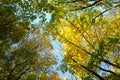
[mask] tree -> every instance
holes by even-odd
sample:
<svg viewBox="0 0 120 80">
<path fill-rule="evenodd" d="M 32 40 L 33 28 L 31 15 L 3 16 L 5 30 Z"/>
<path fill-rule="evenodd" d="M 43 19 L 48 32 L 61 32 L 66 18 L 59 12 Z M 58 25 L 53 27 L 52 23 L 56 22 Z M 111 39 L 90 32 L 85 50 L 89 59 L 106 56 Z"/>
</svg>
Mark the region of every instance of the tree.
<svg viewBox="0 0 120 80">
<path fill-rule="evenodd" d="M 42 21 L 45 21 L 45 15 L 42 14 L 46 13 L 44 12 L 50 9 L 46 9 L 44 8 L 48 5 L 45 3 L 47 1 L 42 1 L 34 0 L 36 1 L 30 0 L 29 1 L 23 0 L 1 0 L 0 3 L 0 44 L 0 79 L 3 80 L 18 80 L 22 79 L 24 75 L 28 73 L 30 71 L 35 71 L 39 72 L 44 71 L 50 71 L 52 65 L 57 63 L 54 55 L 51 54 L 52 44 L 51 46 L 50 41 L 44 34 L 44 30 L 43 32 L 39 25 L 31 24 L 34 19 L 35 21 L 36 17 L 41 17 Z M 43 4 L 44 3 L 45 5 L 40 6 L 38 5 Z"/>
<path fill-rule="evenodd" d="M 50 67 L 52 64 L 56 64 L 56 60 L 54 56 L 50 53 L 51 48 L 52 49 L 51 45 L 50 45 L 48 40 L 46 40 L 46 38 L 41 34 L 37 35 L 39 34 L 30 34 L 30 35 L 25 37 L 25 39 L 22 39 L 19 43 L 11 45 L 10 48 L 5 51 L 1 57 L 0 63 L 1 62 L 0 68 L 1 68 L 0 72 L 1 72 L 0 76 L 1 79 L 10 80 L 16 79 L 17 80 L 22 78 L 22 76 L 30 71 L 39 71 L 37 72 L 45 71 L 49 71 Z M 39 33 L 38 31 L 37 33 Z"/>
<path fill-rule="evenodd" d="M 35 79 L 38 75 L 38 73 L 42 71 L 47 72 L 51 67 L 51 65 L 56 63 L 54 56 L 50 52 L 52 48 L 49 39 L 53 38 L 59 40 L 62 44 L 64 51 L 63 58 L 64 56 L 63 63 L 64 67 L 63 67 L 65 71 L 68 70 L 73 74 L 83 79 L 99 79 L 101 80 L 113 78 L 119 79 L 120 75 L 119 76 L 120 64 L 119 60 L 120 58 L 119 48 L 120 42 L 120 30 L 119 26 L 120 22 L 120 12 L 119 14 L 120 6 L 120 2 L 111 0 L 65 0 L 67 1 L 61 0 L 27 0 L 29 1 L 23 0 L 1 0 L 0 5 L 0 48 L 0 79 L 9 80 L 15 80 L 27 78 L 28 79 Z M 46 23 L 44 25 L 37 27 L 31 23 L 37 18 L 39 18 L 41 24 Z M 51 19 L 49 23 L 46 22 L 45 13 L 51 13 Z M 32 75 L 32 78 L 28 77 Z"/>
<path fill-rule="evenodd" d="M 70 17 L 74 18 L 78 17 L 76 15 L 80 13 L 82 13 L 87 10 L 89 11 L 89 14 L 87 15 L 91 15 L 91 19 L 94 21 L 97 17 L 102 16 L 106 13 L 108 14 L 110 11 L 110 15 L 112 15 L 112 16 L 116 14 L 116 12 L 119 12 L 119 9 L 120 5 L 119 0 L 118 1 L 108 0 L 64 0 L 66 1 L 62 0 L 48 0 L 49 8 L 50 6 L 51 19 L 51 23 L 57 20 L 58 22 L 60 19 L 61 18 L 72 18 Z M 96 14 L 91 14 L 90 10 L 87 9 L 91 9 L 92 7 L 92 10 L 98 9 L 96 10 L 101 10 L 101 12 Z"/>
<path fill-rule="evenodd" d="M 65 77 L 61 78 L 60 79 L 58 73 L 54 72 L 53 72 L 49 75 L 40 76 L 40 80 L 54 80 L 52 79 L 57 80 L 69 80 L 69 79 Z M 43 74 L 44 74 L 44 73 L 43 72 Z"/>
<path fill-rule="evenodd" d="M 27 73 L 22 80 L 34 80 L 38 79 L 43 80 L 54 80 L 52 79 L 57 80 L 70 80 L 68 78 L 64 77 L 60 78 L 58 74 L 59 73 L 54 72 L 54 71 L 49 74 L 47 74 L 44 72 L 40 72 L 39 75 L 35 72 L 32 71 L 32 72 Z"/>
<path fill-rule="evenodd" d="M 113 1 L 101 0 L 90 1 L 88 0 L 87 1 L 85 4 L 81 4 L 85 1 L 74 0 L 62 1 L 53 0 L 55 1 L 51 2 L 53 4 L 58 7 L 62 8 L 61 11 L 62 9 L 64 13 L 61 13 L 54 17 L 54 14 L 57 14 L 57 11 L 53 13 L 53 15 L 52 15 L 54 19 L 55 20 L 51 20 L 51 23 L 46 24 L 45 29 L 47 30 L 46 32 L 51 35 L 53 35 L 54 38 L 59 40 L 62 43 L 64 52 L 63 56 L 64 58 L 64 64 L 67 64 L 67 66 L 70 72 L 84 79 L 90 79 L 97 78 L 101 80 L 103 80 L 110 75 L 114 75 L 114 77 L 116 77 L 120 78 L 120 77 L 119 73 L 115 72 L 112 68 L 117 68 L 117 70 L 120 70 L 119 58 L 120 54 L 119 51 L 120 33 L 120 29 L 118 25 L 120 23 L 119 20 L 120 15 L 119 12 L 119 8 L 120 4 L 118 0 L 118 2 Z M 102 15 L 106 12 L 108 12 L 106 15 Z M 105 11 L 100 10 L 98 9 L 101 8 Z M 95 8 L 96 6 L 97 8 L 97 9 Z"/>
</svg>

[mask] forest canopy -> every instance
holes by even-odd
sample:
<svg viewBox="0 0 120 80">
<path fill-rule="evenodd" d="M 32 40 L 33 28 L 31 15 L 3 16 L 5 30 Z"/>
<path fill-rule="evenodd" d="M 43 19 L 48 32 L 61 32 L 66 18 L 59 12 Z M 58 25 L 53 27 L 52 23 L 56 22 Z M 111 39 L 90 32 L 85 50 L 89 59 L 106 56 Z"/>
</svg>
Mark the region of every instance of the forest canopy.
<svg viewBox="0 0 120 80">
<path fill-rule="evenodd" d="M 120 0 L 1 0 L 0 3 L 0 80 L 54 80 L 72 80 L 71 77 L 63 77 L 62 79 L 57 71 L 68 72 L 77 77 L 76 79 L 87 80 L 120 80 Z M 53 54 L 52 51 L 54 50 L 52 42 L 54 42 L 56 39 L 60 44 L 60 53 L 62 56 L 62 60 L 60 64 L 56 56 L 58 53 Z M 60 65 L 56 68 L 55 66 L 56 64 Z M 48 22 L 48 17 L 51 17 Z M 34 22 L 37 21 L 38 23 Z"/>
</svg>

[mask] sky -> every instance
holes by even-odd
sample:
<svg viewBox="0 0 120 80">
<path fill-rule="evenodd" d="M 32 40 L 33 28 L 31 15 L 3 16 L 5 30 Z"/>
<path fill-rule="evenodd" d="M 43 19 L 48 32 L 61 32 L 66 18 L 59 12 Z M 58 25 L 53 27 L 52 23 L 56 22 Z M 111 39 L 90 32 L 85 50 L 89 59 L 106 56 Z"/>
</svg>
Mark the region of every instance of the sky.
<svg viewBox="0 0 120 80">
<path fill-rule="evenodd" d="M 60 46 L 61 45 L 59 41 L 55 40 L 51 42 L 53 46 L 53 48 L 52 53 L 57 56 L 58 64 L 55 66 L 59 66 L 60 65 L 63 58 L 62 57 L 62 52 L 64 51 L 61 51 Z M 60 77 L 65 77 L 69 78 L 73 80 L 75 80 L 76 77 L 72 75 L 72 74 L 67 71 L 68 72 L 63 73 L 60 71 L 56 71 L 58 72 Z"/>
<path fill-rule="evenodd" d="M 63 58 L 62 59 L 62 54 L 63 52 L 60 47 L 61 45 L 61 43 L 57 40 L 52 40 L 52 42 L 51 42 L 53 46 L 52 54 L 53 53 L 56 57 L 57 55 L 57 59 L 58 63 L 56 66 L 56 67 L 60 65 Z M 72 74 L 67 71 L 68 72 L 62 73 L 61 71 L 57 71 L 60 77 L 66 77 L 71 79 L 74 80 L 76 79 L 76 77 L 72 75 Z M 46 17 L 48 22 L 50 21 L 51 17 L 52 16 L 48 13 L 46 13 Z"/>
<path fill-rule="evenodd" d="M 57 66 L 59 66 L 60 65 L 63 58 L 62 57 L 63 50 L 62 52 L 61 48 L 61 44 L 58 40 L 54 40 L 50 43 L 52 43 L 53 47 L 52 53 L 56 56 L 57 56 L 58 63 Z M 60 77 L 67 77 L 71 79 L 72 80 L 80 80 L 78 78 L 74 76 L 70 73 L 68 71 L 64 73 L 63 73 L 60 71 L 58 71 Z M 101 66 L 102 68 L 110 70 L 108 69 L 111 68 L 104 63 L 102 63 Z M 46 17 L 48 22 L 50 21 L 51 17 L 52 16 L 48 13 L 46 13 Z M 105 71 L 100 71 L 99 75 L 100 74 L 101 76 L 104 72 Z M 101 11 L 104 11 L 103 8 L 100 8 Z M 107 76 L 107 73 L 106 74 Z"/>
<path fill-rule="evenodd" d="M 51 40 L 51 44 L 53 45 L 52 55 L 53 53 L 57 58 L 58 64 L 54 66 L 54 70 L 55 69 L 61 64 L 62 58 L 63 60 L 62 56 L 63 50 L 61 50 L 61 43 L 57 40 Z M 59 75 L 59 77 L 66 77 L 72 80 L 80 80 L 78 78 L 74 76 L 70 73 L 68 71 L 64 73 L 61 72 L 63 71 L 57 71 Z M 51 14 L 47 13 L 46 14 L 46 20 L 47 18 L 46 22 L 49 22 L 51 18 Z M 106 69 L 109 69 L 109 67 L 104 64 L 103 62 L 101 66 L 102 67 Z M 32 22 L 34 23 L 38 23 L 39 25 L 39 18 L 37 18 L 37 19 Z M 103 71 L 102 71 L 98 74 L 102 75 Z M 100 9 L 103 11 L 104 11 L 102 8 Z M 56 71 L 57 70 L 55 70 L 55 71 Z"/>
<path fill-rule="evenodd" d="M 58 62 L 58 64 L 54 66 L 54 70 L 55 69 L 60 65 L 63 58 L 62 59 L 62 54 L 63 52 L 60 48 L 61 43 L 57 40 L 52 40 L 51 43 L 53 46 L 52 55 L 53 53 L 56 57 Z M 59 75 L 60 78 L 65 77 L 69 78 L 71 80 L 78 80 L 77 77 L 74 76 L 70 73 L 68 71 L 64 73 L 61 72 L 63 71 L 57 71 Z M 46 22 L 49 22 L 51 18 L 51 14 L 47 13 L 46 14 L 46 20 L 47 18 Z M 38 23 L 39 25 L 39 18 L 38 18 L 31 23 Z"/>
</svg>

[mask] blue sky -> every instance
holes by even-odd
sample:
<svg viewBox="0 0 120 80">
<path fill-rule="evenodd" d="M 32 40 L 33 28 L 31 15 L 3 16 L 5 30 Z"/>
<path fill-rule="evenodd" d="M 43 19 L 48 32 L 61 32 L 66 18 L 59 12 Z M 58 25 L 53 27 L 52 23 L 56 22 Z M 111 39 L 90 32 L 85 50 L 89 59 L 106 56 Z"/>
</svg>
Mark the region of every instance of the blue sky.
<svg viewBox="0 0 120 80">
<path fill-rule="evenodd" d="M 51 40 L 51 44 L 53 45 L 52 55 L 53 53 L 57 58 L 58 64 L 54 66 L 54 69 L 60 65 L 63 58 L 62 57 L 63 49 L 62 51 L 60 47 L 61 43 L 57 40 Z M 57 71 L 60 77 L 67 77 L 73 80 L 76 80 L 76 77 L 72 75 L 72 74 L 67 71 L 68 72 L 62 73 L 61 71 Z M 51 14 L 47 13 L 46 14 L 47 22 L 49 22 L 51 18 Z M 109 69 L 108 66 L 106 66 L 103 62 L 101 66 L 102 67 L 106 69 Z M 39 23 L 39 18 L 38 18 L 34 21 L 32 22 L 34 23 Z M 102 75 L 103 71 L 102 71 L 98 74 Z M 102 11 L 104 10 L 102 9 L 101 9 Z"/>
<path fill-rule="evenodd" d="M 56 57 L 57 55 L 57 59 L 58 63 L 55 67 L 58 67 L 60 65 L 63 58 L 62 59 L 62 54 L 63 52 L 60 47 L 61 45 L 61 43 L 57 40 L 52 40 L 52 42 L 51 42 L 53 46 L 52 54 L 53 53 Z M 60 71 L 56 71 L 58 72 L 60 77 L 67 77 L 71 79 L 72 78 L 74 80 L 75 80 L 75 75 L 74 77 L 71 73 L 67 72 L 63 73 Z M 46 13 L 46 17 L 48 22 L 50 21 L 51 17 L 52 16 L 48 13 Z"/>
<path fill-rule="evenodd" d="M 52 55 L 53 53 L 56 57 L 58 62 L 58 64 L 54 66 L 54 70 L 55 69 L 60 65 L 63 58 L 62 59 L 62 55 L 63 51 L 59 49 L 61 48 L 60 47 L 61 43 L 57 40 L 51 40 L 51 44 L 53 45 Z M 72 75 L 72 74 L 67 71 L 68 72 L 62 73 L 61 71 L 57 71 L 59 75 L 59 77 L 66 77 L 72 80 L 76 80 L 76 77 Z M 47 22 L 49 22 L 51 18 L 51 14 L 47 13 L 46 14 Z M 38 23 L 39 25 L 39 18 L 38 18 L 31 23 Z"/>
<path fill-rule="evenodd" d="M 55 40 L 51 42 L 53 46 L 52 54 L 53 53 L 56 57 L 57 55 L 58 64 L 55 66 L 59 66 L 61 64 L 62 56 L 63 51 L 61 50 L 59 45 L 61 45 L 59 41 Z M 68 71 L 63 74 L 61 71 L 56 71 L 58 72 L 60 77 L 67 77 L 71 79 L 71 78 L 75 79 L 75 76 L 74 76 L 70 73 Z"/>
</svg>

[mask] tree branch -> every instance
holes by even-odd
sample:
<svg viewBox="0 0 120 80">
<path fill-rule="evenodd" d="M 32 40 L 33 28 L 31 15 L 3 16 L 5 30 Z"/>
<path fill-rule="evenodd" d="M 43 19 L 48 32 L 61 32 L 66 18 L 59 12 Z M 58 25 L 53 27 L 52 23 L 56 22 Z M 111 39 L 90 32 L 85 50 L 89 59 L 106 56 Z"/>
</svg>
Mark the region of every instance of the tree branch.
<svg viewBox="0 0 120 80">
<path fill-rule="evenodd" d="M 71 1 L 66 1 L 60 2 L 54 5 L 57 5 L 63 3 L 73 3 L 81 1 L 79 0 L 75 0 Z"/>
<path fill-rule="evenodd" d="M 19 80 L 23 74 L 24 75 L 29 69 L 30 71 L 30 68 L 26 68 L 16 79 L 17 80 Z"/>
<path fill-rule="evenodd" d="M 73 45 L 77 47 L 78 48 L 79 48 L 85 52 L 90 55 L 92 53 L 90 53 L 83 48 L 77 45 L 70 41 L 66 38 L 59 34 L 59 32 L 56 33 L 68 42 Z"/>
<path fill-rule="evenodd" d="M 90 72 L 94 75 L 101 80 L 106 80 L 94 71 L 88 68 L 83 65 L 80 64 L 81 67 Z M 76 61 L 72 58 L 71 58 L 76 64 L 78 62 Z"/>
<path fill-rule="evenodd" d="M 15 69 L 20 65 L 26 63 L 28 60 L 25 61 L 16 65 L 10 72 L 8 76 L 7 80 L 10 80 L 10 78 Z"/>
<path fill-rule="evenodd" d="M 93 6 L 97 4 L 103 0 L 98 0 L 93 3 L 87 6 L 78 8 L 73 10 L 73 11 L 82 10 Z"/>
<path fill-rule="evenodd" d="M 120 77 L 120 75 L 119 75 L 114 72 L 110 70 L 105 69 L 96 65 L 93 66 L 95 66 L 101 70 L 107 72 L 108 72 L 116 76 Z"/>
<path fill-rule="evenodd" d="M 109 61 L 102 58 L 101 60 L 100 58 L 101 61 L 106 63 L 112 66 L 120 69 L 120 66 L 113 63 Z"/>
<path fill-rule="evenodd" d="M 80 32 L 83 37 L 92 48 L 96 51 L 95 47 L 92 45 L 82 32 L 81 30 L 76 27 L 76 25 L 75 25 L 70 21 L 68 20 L 69 23 Z"/>
<path fill-rule="evenodd" d="M 99 14 L 92 19 L 92 21 L 95 21 L 96 18 L 100 16 L 114 8 L 119 7 L 120 7 L 120 3 L 119 5 L 117 5 L 104 11 Z"/>
</svg>

